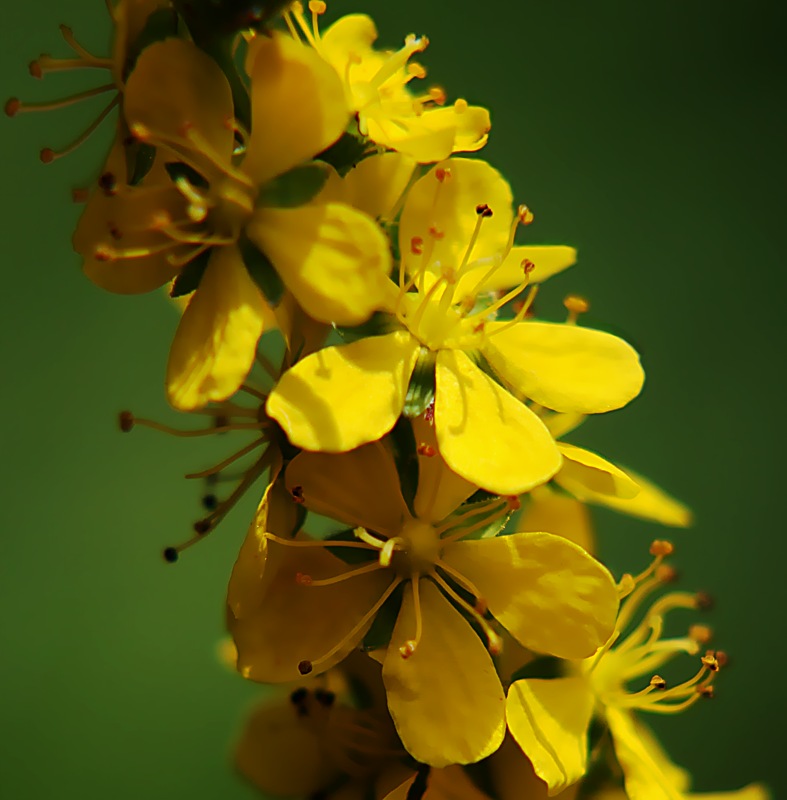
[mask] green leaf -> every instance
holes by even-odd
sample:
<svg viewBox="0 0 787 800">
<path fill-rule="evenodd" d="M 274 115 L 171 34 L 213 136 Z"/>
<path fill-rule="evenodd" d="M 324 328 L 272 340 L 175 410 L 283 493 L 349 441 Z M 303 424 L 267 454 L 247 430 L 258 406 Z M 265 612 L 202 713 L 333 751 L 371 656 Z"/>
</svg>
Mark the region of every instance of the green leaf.
<svg viewBox="0 0 787 800">
<path fill-rule="evenodd" d="M 342 178 L 365 157 L 370 154 L 367 150 L 367 142 L 346 131 L 334 144 L 317 156 L 318 159 L 334 167 Z"/>
<path fill-rule="evenodd" d="M 283 282 L 269 259 L 244 233 L 238 238 L 238 245 L 245 265 L 250 275 L 271 306 L 277 305 L 283 296 L 284 288 Z"/>
<path fill-rule="evenodd" d="M 173 183 L 180 178 L 185 178 L 192 186 L 202 189 L 207 189 L 209 185 L 208 181 L 196 170 L 184 162 L 166 162 L 165 169 Z"/>
<path fill-rule="evenodd" d="M 421 346 L 404 402 L 403 415 L 408 418 L 414 418 L 420 416 L 434 400 L 435 394 L 435 361 L 433 352 L 426 348 Z"/>
<path fill-rule="evenodd" d="M 301 206 L 311 201 L 322 189 L 328 178 L 328 170 L 325 164 L 313 163 L 297 167 L 275 178 L 262 187 L 258 196 L 258 205 L 280 208 L 293 208 Z"/>
<path fill-rule="evenodd" d="M 519 680 L 532 678 L 543 679 L 553 679 L 562 677 L 566 674 L 564 661 L 554 656 L 540 656 L 521 667 L 512 674 L 510 681 L 512 683 Z"/>
<path fill-rule="evenodd" d="M 362 649 L 367 652 L 387 646 L 390 642 L 394 627 L 401 607 L 405 582 L 401 582 L 395 589 L 377 614 L 362 643 Z"/>
<path fill-rule="evenodd" d="M 208 263 L 212 251 L 212 247 L 197 256 L 186 264 L 175 279 L 170 290 L 170 296 L 173 298 L 181 297 L 189 294 L 197 289 L 201 281 Z"/>
<path fill-rule="evenodd" d="M 419 462 L 417 454 L 417 444 L 411 423 L 405 417 L 400 417 L 391 432 L 390 439 L 393 449 L 394 460 L 399 478 L 401 491 L 403 497 L 411 514 L 415 516 L 414 504 L 419 478 Z"/>
<path fill-rule="evenodd" d="M 149 144 L 141 142 L 135 139 L 131 139 L 125 146 L 125 152 L 127 183 L 131 186 L 135 186 L 139 184 L 149 172 L 153 165 L 156 154 L 156 148 Z"/>
</svg>

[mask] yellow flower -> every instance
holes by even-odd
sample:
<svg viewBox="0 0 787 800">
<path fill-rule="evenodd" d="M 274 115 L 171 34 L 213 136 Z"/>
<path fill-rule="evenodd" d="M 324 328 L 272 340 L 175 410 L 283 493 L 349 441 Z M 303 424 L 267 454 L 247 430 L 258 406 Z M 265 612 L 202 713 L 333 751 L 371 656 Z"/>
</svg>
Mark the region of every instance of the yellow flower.
<svg viewBox="0 0 787 800">
<path fill-rule="evenodd" d="M 675 573 L 660 562 L 673 550 L 668 542 L 655 541 L 650 550 L 656 556 L 650 567 L 637 577 L 625 576 L 621 583 L 621 593 L 629 592 L 620 609 L 613 637 L 592 657 L 570 666 L 570 674 L 554 679 L 524 678 L 513 683 L 508 691 L 507 718 L 509 729 L 552 795 L 579 780 L 587 772 L 587 732 L 593 714 L 600 716 L 610 732 L 631 800 L 685 800 L 686 774 L 658 755 L 657 744 L 646 728 L 634 718 L 635 711 L 674 715 L 713 693 L 713 679 L 724 660 L 722 654 L 709 651 L 702 657 L 699 669 L 692 678 L 671 688 L 656 671 L 680 654 L 698 655 L 711 636 L 706 626 L 692 626 L 687 636 L 672 638 L 663 637 L 665 614 L 677 608 L 698 609 L 705 603 L 703 596 L 677 591 L 659 597 L 642 613 L 643 603 Z M 635 691 L 628 690 L 629 682 L 645 679 L 645 687 Z"/>
<path fill-rule="evenodd" d="M 342 203 L 310 203 L 296 207 L 277 207 L 259 199 L 261 189 L 321 151 L 340 135 L 349 116 L 339 79 L 313 51 L 280 34 L 260 39 L 251 73 L 252 129 L 240 167 L 234 167 L 237 129 L 229 84 L 214 61 L 189 42 L 171 38 L 145 49 L 127 83 L 124 109 L 134 136 L 159 150 L 158 166 L 141 187 L 119 186 L 111 173 L 92 198 L 76 232 L 74 246 L 84 257 L 84 270 L 93 281 L 112 292 L 133 293 L 148 291 L 170 280 L 185 266 L 205 270 L 182 318 L 172 346 L 167 372 L 167 394 L 172 405 L 185 411 L 228 398 L 238 388 L 252 364 L 260 334 L 272 324 L 272 314 L 257 284 L 278 277 L 310 316 L 322 321 L 359 325 L 382 302 L 391 261 L 385 237 L 371 218 Z"/>
<path fill-rule="evenodd" d="M 46 147 L 40 151 L 41 162 L 49 163 L 74 151 L 87 140 L 116 107 L 122 104 L 124 87 L 128 72 L 134 60 L 139 54 L 139 47 L 146 45 L 140 39 L 151 15 L 171 8 L 169 0 L 119 0 L 116 5 L 108 7 L 114 26 L 114 33 L 111 57 L 99 57 L 94 55 L 78 42 L 70 28 L 65 25 L 60 25 L 60 31 L 66 43 L 74 54 L 74 58 L 55 58 L 44 53 L 29 64 L 29 71 L 32 76 L 39 79 L 50 73 L 77 70 L 105 70 L 111 74 L 109 82 L 51 102 L 22 103 L 17 97 L 10 98 L 5 105 L 6 114 L 13 117 L 20 113 L 46 111 L 62 108 L 95 97 L 111 93 L 111 98 L 104 108 L 81 134 L 68 145 L 58 150 Z M 120 139 L 124 138 L 123 126 L 121 117 L 121 133 L 117 145 L 122 146 Z M 80 200 L 81 191 L 74 197 Z M 172 12 L 173 23 L 177 20 Z"/>
<path fill-rule="evenodd" d="M 513 321 L 493 321 L 494 314 L 526 289 L 574 262 L 571 248 L 526 248 L 513 246 L 517 223 L 530 218 L 524 210 L 513 216 L 510 189 L 499 173 L 481 161 L 456 159 L 437 166 L 413 186 L 404 202 L 399 231 L 401 260 L 398 293 L 391 305 L 389 333 L 322 350 L 294 365 L 271 394 L 267 410 L 283 427 L 294 445 L 307 449 L 341 453 L 387 434 L 403 411 L 414 370 L 418 380 L 434 381 L 434 416 L 440 452 L 454 471 L 478 486 L 500 494 L 519 494 L 549 480 L 561 466 L 561 456 L 545 424 L 519 397 L 561 412 L 598 413 L 621 407 L 639 393 L 644 377 L 635 350 L 616 336 L 572 325 L 526 321 L 527 301 Z M 512 286 L 516 286 L 492 302 L 475 304 L 479 295 Z M 478 364 L 487 361 L 488 372 Z"/>
<path fill-rule="evenodd" d="M 378 51 L 372 48 L 378 34 L 373 20 L 365 14 L 353 14 L 342 17 L 321 34 L 318 21 L 326 6 L 325 2 L 308 2 L 313 24 L 307 23 L 300 3 L 293 4 L 291 18 L 285 14 L 293 37 L 298 38 L 298 31 L 335 70 L 343 80 L 349 104 L 357 115 L 359 132 L 378 144 L 411 156 L 421 163 L 437 162 L 456 152 L 478 151 L 486 142 L 491 124 L 488 111 L 459 99 L 451 106 L 445 107 L 446 95 L 440 87 L 433 87 L 420 94 L 412 94 L 407 86 L 414 80 L 426 77 L 425 67 L 409 59 L 428 48 L 427 37 L 409 35 L 399 51 Z"/>
<path fill-rule="evenodd" d="M 611 634 L 617 606 L 617 594 L 607 570 L 578 547 L 560 537 L 545 533 L 523 533 L 495 538 L 467 539 L 475 533 L 495 533 L 512 513 L 510 497 L 463 505 L 476 488 L 448 469 L 431 444 L 419 448 L 419 481 L 412 514 L 402 497 L 394 461 L 383 442 L 377 442 L 345 454 L 301 453 L 287 467 L 286 484 L 292 495 L 309 509 L 354 527 L 347 537 L 330 540 L 288 539 L 253 526 L 237 562 L 230 585 L 230 627 L 239 651 L 238 668 L 246 678 L 277 683 L 330 668 L 360 644 L 380 611 L 394 609 L 396 622 L 382 663 L 389 708 L 404 746 L 417 760 L 437 766 L 478 761 L 498 748 L 504 733 L 504 693 L 491 656 L 501 648 L 495 620 L 525 646 L 536 651 L 575 658 L 588 655 Z M 350 568 L 331 551 L 367 557 Z M 417 440 L 429 442 L 429 424 L 417 419 Z M 487 638 L 485 648 L 474 627 Z"/>
</svg>

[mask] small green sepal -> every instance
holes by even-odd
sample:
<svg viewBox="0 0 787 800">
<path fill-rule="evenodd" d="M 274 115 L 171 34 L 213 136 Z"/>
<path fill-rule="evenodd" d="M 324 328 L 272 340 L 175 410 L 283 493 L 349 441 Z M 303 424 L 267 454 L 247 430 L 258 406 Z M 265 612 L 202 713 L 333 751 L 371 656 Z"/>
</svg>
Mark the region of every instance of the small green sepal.
<svg viewBox="0 0 787 800">
<path fill-rule="evenodd" d="M 277 306 L 284 294 L 284 286 L 282 281 L 270 260 L 244 233 L 238 238 L 238 244 L 243 260 L 248 272 L 271 306 Z"/>
<path fill-rule="evenodd" d="M 257 201 L 258 205 L 279 208 L 295 208 L 310 202 L 323 188 L 328 178 L 328 169 L 327 165 L 315 162 L 297 167 L 273 179 L 261 188 Z"/>
</svg>

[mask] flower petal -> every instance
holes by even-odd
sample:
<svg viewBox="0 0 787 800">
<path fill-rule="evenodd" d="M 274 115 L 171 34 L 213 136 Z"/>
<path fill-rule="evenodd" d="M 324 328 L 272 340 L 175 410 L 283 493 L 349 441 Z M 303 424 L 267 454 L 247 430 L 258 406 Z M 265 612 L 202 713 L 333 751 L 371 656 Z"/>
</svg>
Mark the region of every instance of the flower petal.
<svg viewBox="0 0 787 800">
<path fill-rule="evenodd" d="M 527 502 L 517 524 L 517 532 L 539 532 L 544 531 L 558 535 L 575 543 L 591 554 L 595 552 L 595 537 L 589 511 L 586 505 L 578 500 L 562 495 L 546 486 L 535 488 L 527 497 Z"/>
<path fill-rule="evenodd" d="M 463 260 L 478 220 L 476 206 L 485 203 L 493 210 L 493 217 L 484 217 L 470 261 L 499 258 L 508 240 L 511 222 L 513 197 L 510 186 L 499 172 L 484 161 L 472 159 L 456 158 L 438 164 L 411 187 L 402 210 L 399 229 L 399 247 L 408 273 L 413 274 L 422 267 L 422 257 L 413 251 L 412 242 L 417 239 L 424 243 L 423 249 L 430 253 L 429 263 L 457 270 Z M 490 264 L 485 262 L 469 270 L 455 292 L 457 298 L 467 293 L 489 272 Z M 440 238 L 435 238 L 433 231 L 437 231 Z M 445 173 L 451 176 L 440 180 Z"/>
<path fill-rule="evenodd" d="M 349 119 L 350 113 L 341 81 L 335 71 L 312 49 L 284 35 L 275 33 L 271 36 L 257 36 L 253 43 L 254 53 L 251 70 L 252 130 L 242 168 L 258 186 L 325 150 L 340 137 Z"/>
<path fill-rule="evenodd" d="M 306 508 L 352 526 L 360 526 L 393 537 L 399 532 L 403 521 L 409 514 L 400 490 L 399 479 L 392 456 L 381 442 L 374 442 L 346 453 L 337 454 L 302 452 L 294 458 L 287 468 L 286 483 L 288 491 L 298 487 Z"/>
<path fill-rule="evenodd" d="M 418 761 L 438 767 L 475 762 L 493 753 L 501 743 L 505 732 L 504 711 L 504 694 L 491 657 L 470 625 L 430 580 L 420 579 L 420 596 L 423 625 L 420 643 L 409 658 L 403 658 L 399 649 L 412 639 L 417 627 L 412 588 L 406 591 L 383 666 L 383 677 L 388 695 L 389 709 L 406 750 Z"/>
<path fill-rule="evenodd" d="M 346 203 L 376 219 L 390 219 L 411 178 L 416 165 L 415 160 L 398 152 L 386 152 L 363 159 L 343 180 Z"/>
<path fill-rule="evenodd" d="M 422 520 L 433 523 L 440 522 L 453 512 L 471 495 L 477 490 L 476 486 L 458 475 L 448 467 L 439 452 L 434 426 L 421 416 L 411 420 L 417 448 L 423 445 L 433 449 L 434 454 L 429 456 L 419 453 L 418 487 L 414 503 L 415 514 Z"/>
<path fill-rule="evenodd" d="M 544 800 L 548 797 L 546 784 L 537 777 L 530 762 L 509 733 L 500 748 L 488 762 L 490 777 L 496 796 L 501 800 L 522 800 L 523 796 L 529 800 Z M 560 795 L 561 800 L 573 800 L 577 792 L 571 787 Z"/>
<path fill-rule="evenodd" d="M 440 452 L 451 469 L 467 480 L 487 490 L 505 495 L 519 494 L 549 480 L 560 468 L 561 458 L 553 439 L 539 418 L 486 375 L 462 351 L 442 350 L 437 354 L 436 367 L 435 423 Z"/>
<path fill-rule="evenodd" d="M 645 377 L 636 351 L 621 339 L 610 334 L 573 325 L 525 321 L 499 331 L 509 323 L 501 322 L 488 323 L 485 330 L 489 338 L 483 349 L 484 355 L 500 376 L 528 398 L 555 411 L 590 413 L 606 412 L 624 406 L 640 392 Z"/>
<path fill-rule="evenodd" d="M 280 424 L 293 444 L 304 449 L 331 452 L 344 452 L 380 438 L 390 431 L 401 413 L 410 377 L 416 361 L 419 344 L 408 332 L 399 331 L 382 336 L 363 339 L 351 344 L 324 348 L 299 362 L 284 374 L 268 398 L 265 411 Z"/>
<path fill-rule="evenodd" d="M 142 52 L 128 78 L 123 99 L 123 112 L 132 130 L 139 124 L 150 132 L 154 139 L 183 142 L 193 131 L 202 141 L 194 141 L 193 149 L 208 156 L 209 160 L 229 166 L 234 148 L 234 131 L 232 125 L 226 124 L 233 119 L 233 103 L 231 89 L 224 74 L 215 61 L 191 42 L 174 38 L 151 44 Z"/>
<path fill-rule="evenodd" d="M 634 479 L 639 487 L 639 493 L 632 499 L 623 499 L 607 495 L 592 494 L 585 492 L 582 498 L 584 501 L 611 508 L 617 511 L 636 517 L 675 527 L 689 527 L 692 523 L 692 512 L 687 506 L 669 495 L 655 484 L 637 473 L 627 469 L 628 475 Z"/>
<path fill-rule="evenodd" d="M 588 657 L 611 636 L 615 626 L 618 607 L 618 596 L 615 584 L 608 570 L 578 546 L 561 537 L 548 533 L 517 533 L 489 539 L 451 543 L 443 549 L 443 561 L 467 577 L 478 589 L 492 614 L 524 646 L 538 652 L 575 659 Z"/>
<path fill-rule="evenodd" d="M 638 485 L 630 476 L 614 465 L 592 452 L 566 443 L 558 443 L 558 447 L 563 457 L 563 465 L 555 477 L 556 482 L 579 499 L 586 500 L 588 495 L 593 496 L 599 495 L 610 496 L 627 500 L 635 497 L 639 491 Z"/>
<path fill-rule="evenodd" d="M 529 274 L 529 284 L 541 283 L 556 274 L 576 264 L 577 253 L 576 249 L 562 245 L 546 245 L 536 246 L 530 245 L 513 247 L 497 271 L 493 273 L 483 286 L 485 291 L 496 291 L 505 290 L 519 285 L 524 280 L 523 261 L 529 261 L 535 265 L 535 269 Z"/>
<path fill-rule="evenodd" d="M 314 662 L 329 656 L 315 665 L 315 674 L 330 668 L 345 658 L 361 642 L 373 619 L 364 619 L 392 580 L 385 569 L 363 574 L 327 585 L 306 586 L 297 581 L 298 574 L 310 575 L 315 581 L 337 576 L 349 570 L 347 565 L 323 547 L 286 545 L 267 538 L 263 580 L 256 586 L 251 585 L 244 590 L 255 595 L 247 598 L 242 591 L 234 592 L 242 606 L 256 611 L 240 618 L 230 615 L 229 628 L 238 649 L 238 670 L 245 677 L 260 682 L 286 682 L 302 679 L 297 665 L 304 660 Z"/>
<path fill-rule="evenodd" d="M 249 237 L 272 262 L 287 287 L 306 311 L 317 320 L 345 325 L 357 325 L 367 320 L 374 310 L 384 307 L 391 283 L 388 277 L 391 265 L 391 256 L 387 240 L 378 226 L 369 216 L 342 203 L 328 203 L 289 209 L 259 208 L 245 229 Z"/>
<path fill-rule="evenodd" d="M 594 697 L 585 679 L 580 677 L 549 679 L 521 679 L 510 686 L 507 701 L 507 723 L 510 732 L 532 764 L 537 775 L 547 784 L 550 797 L 578 781 L 587 771 L 588 750 L 587 735 L 594 703 Z"/>
<path fill-rule="evenodd" d="M 272 323 L 272 313 L 246 270 L 239 252 L 235 246 L 215 248 L 198 289 L 193 295 L 181 319 L 171 348 L 167 370 L 167 393 L 169 401 L 176 409 L 189 410 L 201 407 L 210 402 L 224 400 L 234 393 L 245 379 L 253 363 L 259 338 L 266 327 Z"/>
</svg>

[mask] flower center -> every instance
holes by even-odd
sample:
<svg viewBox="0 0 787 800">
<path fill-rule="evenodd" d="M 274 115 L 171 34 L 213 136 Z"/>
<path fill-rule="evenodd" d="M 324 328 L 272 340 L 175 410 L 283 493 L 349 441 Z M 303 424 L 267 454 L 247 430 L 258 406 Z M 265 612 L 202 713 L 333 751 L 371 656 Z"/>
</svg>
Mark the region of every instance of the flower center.
<svg viewBox="0 0 787 800">
<path fill-rule="evenodd" d="M 441 541 L 440 536 L 435 527 L 414 517 L 405 523 L 399 536 L 401 549 L 394 551 L 391 564 L 398 574 L 407 578 L 415 574 L 428 574 L 433 571 L 441 553 Z"/>
</svg>

